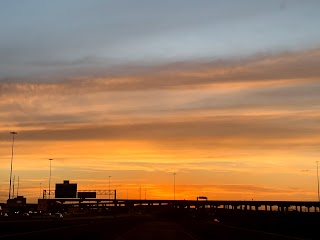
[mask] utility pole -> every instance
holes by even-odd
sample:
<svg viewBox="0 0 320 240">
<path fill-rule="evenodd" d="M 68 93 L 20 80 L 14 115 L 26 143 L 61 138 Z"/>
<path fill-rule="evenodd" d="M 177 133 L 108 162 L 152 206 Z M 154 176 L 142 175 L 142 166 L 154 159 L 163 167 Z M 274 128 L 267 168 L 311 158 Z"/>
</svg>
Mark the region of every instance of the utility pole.
<svg viewBox="0 0 320 240">
<path fill-rule="evenodd" d="M 18 132 L 10 132 L 11 135 L 12 133 L 12 152 L 11 161 L 10 172 L 10 176 L 9 191 L 9 199 L 11 199 L 11 192 L 12 176 L 12 165 L 13 161 L 14 149 L 14 135 L 18 134 L 16 133 Z"/>
</svg>

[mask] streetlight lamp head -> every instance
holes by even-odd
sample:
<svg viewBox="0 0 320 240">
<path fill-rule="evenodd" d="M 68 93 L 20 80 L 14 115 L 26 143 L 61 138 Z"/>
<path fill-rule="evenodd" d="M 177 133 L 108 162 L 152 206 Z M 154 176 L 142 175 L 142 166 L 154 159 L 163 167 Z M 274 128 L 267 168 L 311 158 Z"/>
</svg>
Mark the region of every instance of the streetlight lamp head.
<svg viewBox="0 0 320 240">
<path fill-rule="evenodd" d="M 15 131 L 11 132 L 9 133 L 11 134 L 17 134 L 17 132 L 13 132 Z"/>
</svg>

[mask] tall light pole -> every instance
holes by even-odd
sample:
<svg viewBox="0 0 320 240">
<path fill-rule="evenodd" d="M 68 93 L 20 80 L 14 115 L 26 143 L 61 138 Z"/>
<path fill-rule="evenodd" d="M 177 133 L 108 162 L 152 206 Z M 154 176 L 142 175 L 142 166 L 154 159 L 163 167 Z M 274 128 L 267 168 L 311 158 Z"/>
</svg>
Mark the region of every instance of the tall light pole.
<svg viewBox="0 0 320 240">
<path fill-rule="evenodd" d="M 13 161 L 14 149 L 14 136 L 18 133 L 16 132 L 10 132 L 11 135 L 12 133 L 12 153 L 11 162 L 10 173 L 10 177 L 9 192 L 9 199 L 12 199 L 10 198 L 11 196 L 11 192 L 12 176 L 12 165 Z"/>
<path fill-rule="evenodd" d="M 318 190 L 317 188 L 318 192 L 318 201 L 320 201 L 319 188 L 319 178 L 318 165 L 319 161 L 316 161 L 317 165 L 317 184 Z"/>
<path fill-rule="evenodd" d="M 111 193 L 110 190 L 111 192 L 110 185 L 110 180 L 111 176 L 107 176 L 109 177 L 109 200 L 110 198 Z"/>
<path fill-rule="evenodd" d="M 39 199 L 41 198 L 41 189 L 42 191 L 41 187 L 42 183 L 40 181 L 40 186 Z"/>
<path fill-rule="evenodd" d="M 174 181 L 174 201 L 175 199 L 175 179 L 176 173 L 173 173 Z"/>
<path fill-rule="evenodd" d="M 50 198 L 51 192 L 50 191 L 51 177 L 51 163 L 53 159 L 51 158 L 49 159 L 50 165 L 50 169 L 49 182 L 49 200 Z"/>
<path fill-rule="evenodd" d="M 19 193 L 19 188 L 20 180 L 18 175 L 18 183 L 17 194 L 17 198 Z"/>
<path fill-rule="evenodd" d="M 12 195 L 14 199 L 15 191 L 15 174 L 13 177 L 13 186 Z"/>
</svg>

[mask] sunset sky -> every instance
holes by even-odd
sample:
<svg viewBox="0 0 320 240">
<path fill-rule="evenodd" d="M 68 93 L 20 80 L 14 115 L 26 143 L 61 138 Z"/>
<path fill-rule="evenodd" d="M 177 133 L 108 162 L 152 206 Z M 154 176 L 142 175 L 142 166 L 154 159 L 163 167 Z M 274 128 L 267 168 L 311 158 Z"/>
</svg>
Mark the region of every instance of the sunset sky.
<svg viewBox="0 0 320 240">
<path fill-rule="evenodd" d="M 27 202 L 36 202 L 41 190 L 48 189 L 49 175 L 49 158 L 53 158 L 51 186 L 66 179 L 77 183 L 80 190 L 108 189 L 109 175 L 112 189 L 117 189 L 118 198 L 139 198 L 141 185 L 143 199 L 173 199 L 173 173 L 176 173 L 176 199 L 193 199 L 204 194 L 208 199 L 245 200 L 317 200 L 317 162 L 320 158 L 320 0 L 241 0 L 209 1 L 201 0 L 139 0 L 135 1 L 125 0 L 32 0 L 28 1 L 4 0 L 0 2 L 0 203 L 8 199 L 12 137 L 10 131 L 16 131 L 12 174 L 20 178 L 19 195 L 27 196 Z"/>
</svg>

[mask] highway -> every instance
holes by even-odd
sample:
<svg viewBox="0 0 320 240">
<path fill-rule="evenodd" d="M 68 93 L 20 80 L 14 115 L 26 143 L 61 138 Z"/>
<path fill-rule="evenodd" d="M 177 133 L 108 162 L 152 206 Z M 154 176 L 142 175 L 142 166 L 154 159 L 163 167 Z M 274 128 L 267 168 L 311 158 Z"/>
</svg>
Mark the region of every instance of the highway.
<svg viewBox="0 0 320 240">
<path fill-rule="evenodd" d="M 17 239 L 21 240 L 32 239 L 42 239 L 46 240 L 51 239 L 59 240 L 66 239 L 95 239 L 132 240 L 137 239 L 141 240 L 148 239 L 157 240 L 164 239 L 168 240 L 175 239 L 183 240 L 228 239 L 244 239 L 248 240 L 253 239 L 265 240 L 270 239 L 276 240 L 285 239 L 304 239 L 302 238 L 292 237 L 271 233 L 226 225 L 218 223 L 205 223 L 201 224 L 185 223 L 178 222 L 151 217 L 141 216 L 139 217 L 127 217 L 115 219 L 105 219 L 77 221 L 53 222 L 48 222 L 47 225 L 37 226 L 37 224 L 32 224 L 27 228 L 23 227 L 26 223 L 21 222 L 11 225 L 11 231 L 0 235 L 0 240 L 5 239 Z M 0 224 L 1 230 L 3 225 Z"/>
<path fill-rule="evenodd" d="M 148 240 L 152 239 L 155 240 L 160 240 L 164 239 L 169 240 L 179 239 L 184 240 L 194 240 L 198 238 L 196 238 L 181 228 L 176 224 L 172 222 L 165 221 L 153 220 L 154 221 L 147 222 L 139 225 L 131 230 L 120 236 L 115 239 L 118 240 L 132 240 L 130 239 Z"/>
</svg>

